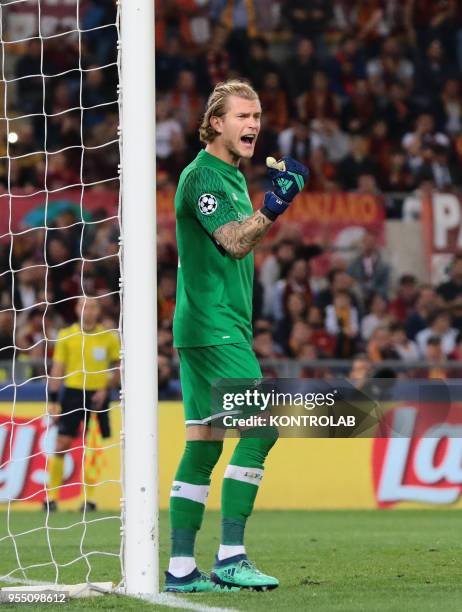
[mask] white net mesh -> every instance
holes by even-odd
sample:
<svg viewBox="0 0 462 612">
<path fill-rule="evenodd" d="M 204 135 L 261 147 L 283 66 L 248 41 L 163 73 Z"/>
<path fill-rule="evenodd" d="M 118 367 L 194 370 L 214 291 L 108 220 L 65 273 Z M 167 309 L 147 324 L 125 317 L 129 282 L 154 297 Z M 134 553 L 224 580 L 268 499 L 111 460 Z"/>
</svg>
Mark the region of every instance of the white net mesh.
<svg viewBox="0 0 462 612">
<path fill-rule="evenodd" d="M 120 580 L 120 441 L 121 419 L 118 386 L 118 344 L 120 336 L 119 245 L 119 197 L 118 10 L 113 0 L 1 0 L 0 11 L 0 447 L 0 584 L 40 581 L 62 583 Z M 67 417 L 49 415 L 56 389 Z M 56 453 L 56 442 L 72 447 Z M 54 459 L 64 457 L 62 469 Z M 104 403 L 104 392 L 110 395 L 110 403 Z M 76 392 L 70 402 L 68 388 Z M 59 509 L 53 513 L 53 500 Z"/>
</svg>

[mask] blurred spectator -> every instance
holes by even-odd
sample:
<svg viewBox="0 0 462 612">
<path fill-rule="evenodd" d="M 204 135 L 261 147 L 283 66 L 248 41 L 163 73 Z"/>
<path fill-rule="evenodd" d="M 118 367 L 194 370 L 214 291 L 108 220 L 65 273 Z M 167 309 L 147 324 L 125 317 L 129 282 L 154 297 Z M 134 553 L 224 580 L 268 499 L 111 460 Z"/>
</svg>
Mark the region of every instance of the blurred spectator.
<svg viewBox="0 0 462 612">
<path fill-rule="evenodd" d="M 175 36 L 170 36 L 166 42 L 165 47 L 156 50 L 156 87 L 159 92 L 168 92 L 173 88 L 178 78 L 180 71 L 186 68 L 188 64 L 186 58 L 181 50 L 179 37 Z"/>
<path fill-rule="evenodd" d="M 416 79 L 416 92 L 418 101 L 421 106 L 431 106 L 432 98 L 435 92 L 441 92 L 447 80 L 456 74 L 455 66 L 448 59 L 441 41 L 435 38 L 428 45 L 424 55 L 418 55 Z"/>
<path fill-rule="evenodd" d="M 362 174 L 358 176 L 356 189 L 356 193 L 363 195 L 371 195 L 376 197 L 380 200 L 384 201 L 384 197 L 377 184 L 375 176 L 371 174 Z"/>
<path fill-rule="evenodd" d="M 314 46 L 312 40 L 308 38 L 301 38 L 296 45 L 295 53 L 291 54 L 288 60 L 284 66 L 283 73 L 287 83 L 289 94 L 289 98 L 292 103 L 302 94 L 307 92 L 310 89 L 314 72 L 318 70 L 320 66 L 319 61 L 316 59 Z"/>
<path fill-rule="evenodd" d="M 400 322 L 390 324 L 391 340 L 392 346 L 401 361 L 408 362 L 418 361 L 420 356 L 418 346 L 413 340 L 409 340 L 406 334 L 405 326 Z"/>
<path fill-rule="evenodd" d="M 271 331 L 262 330 L 254 332 L 253 348 L 258 359 L 277 359 L 281 356 L 276 352 Z M 273 367 L 264 366 L 262 369 L 262 373 L 264 377 L 273 378 L 277 378 L 277 370 Z"/>
<path fill-rule="evenodd" d="M 266 118 L 271 129 L 277 132 L 281 131 L 287 126 L 288 120 L 288 108 L 286 94 L 285 90 L 281 87 L 280 78 L 277 72 L 266 72 L 262 78 L 262 85 L 259 93 L 262 106 L 265 110 Z"/>
<path fill-rule="evenodd" d="M 412 169 L 417 169 L 422 163 L 422 151 L 424 147 L 429 147 L 430 151 L 435 146 L 447 147 L 449 144 L 449 138 L 444 133 L 436 131 L 434 117 L 428 112 L 419 114 L 415 122 L 415 128 L 413 132 L 409 132 L 404 135 L 402 142 L 403 147 L 408 153 Z"/>
<path fill-rule="evenodd" d="M 320 356 L 315 345 L 311 343 L 305 343 L 300 349 L 297 355 L 297 362 L 312 362 L 318 360 Z M 313 367 L 310 365 L 304 365 L 301 370 L 299 376 L 301 378 L 308 378 L 312 379 L 321 378 L 326 378 L 328 371 L 326 368 L 318 367 Z"/>
<path fill-rule="evenodd" d="M 377 104 L 375 98 L 371 92 L 366 80 L 358 79 L 355 83 L 351 95 L 343 106 L 341 118 L 342 128 L 347 132 L 354 134 L 365 134 L 371 127 L 373 123 L 377 118 Z M 364 155 L 368 153 L 368 151 L 364 151 Z"/>
<path fill-rule="evenodd" d="M 373 332 L 367 346 L 367 354 L 372 362 L 379 362 L 385 360 L 390 360 L 399 359 L 399 355 L 394 346 L 391 333 L 388 327 L 384 326 L 378 326 Z"/>
<path fill-rule="evenodd" d="M 254 87 L 259 91 L 265 88 L 265 80 L 269 74 L 276 74 L 276 77 L 279 77 L 277 64 L 269 58 L 269 46 L 265 38 L 257 37 L 250 42 L 249 54 L 245 64 L 245 75 Z M 264 104 L 265 111 L 266 113 L 266 108 Z"/>
<path fill-rule="evenodd" d="M 354 356 L 348 378 L 357 390 L 362 390 L 371 377 L 373 372 L 373 367 L 371 361 L 366 354 L 359 354 Z"/>
<path fill-rule="evenodd" d="M 321 140 L 316 133 L 311 132 L 306 124 L 300 121 L 293 121 L 291 126 L 281 131 L 278 136 L 278 146 L 281 157 L 285 156 L 289 156 L 293 157 L 307 165 L 312 151 L 321 145 Z M 311 177 L 309 183 L 311 185 Z"/>
<path fill-rule="evenodd" d="M 456 338 L 456 345 L 454 351 L 449 355 L 450 359 L 454 361 L 458 361 L 462 363 L 462 333 L 460 330 Z M 460 373 L 461 372 L 456 370 L 452 372 L 457 372 L 457 376 L 460 377 Z"/>
<path fill-rule="evenodd" d="M 388 303 L 383 297 L 383 296 L 377 293 L 370 296 L 367 309 L 368 313 L 361 321 L 361 336 L 365 341 L 369 340 L 375 329 L 380 326 L 388 326 L 391 322 L 392 318 L 389 312 Z"/>
<path fill-rule="evenodd" d="M 358 309 L 359 301 L 355 291 L 353 278 L 344 270 L 340 269 L 333 269 L 327 274 L 328 285 L 326 288 L 319 292 L 315 299 L 316 305 L 320 307 L 323 311 L 329 305 L 333 303 L 334 295 L 339 291 L 347 291 L 349 294 L 353 305 Z"/>
<path fill-rule="evenodd" d="M 298 37 L 305 37 L 315 41 L 318 53 L 322 53 L 324 50 L 323 34 L 332 16 L 332 0 L 287 0 L 285 9 L 288 15 L 292 32 Z"/>
<path fill-rule="evenodd" d="M 172 359 L 174 355 L 173 344 L 173 335 L 170 327 L 165 327 L 167 328 L 159 327 L 158 332 L 158 353 L 166 356 Z"/>
<path fill-rule="evenodd" d="M 449 313 L 442 310 L 438 310 L 432 314 L 428 322 L 428 326 L 417 333 L 415 339 L 422 356 L 424 356 L 426 351 L 427 341 L 430 337 L 435 337 L 440 339 L 441 343 L 441 348 L 445 355 L 449 355 L 455 348 L 456 338 L 458 333 L 456 329 L 451 326 L 451 318 Z"/>
<path fill-rule="evenodd" d="M 458 295 L 449 305 L 448 309 L 452 317 L 453 326 L 459 330 L 462 330 L 462 295 Z"/>
<path fill-rule="evenodd" d="M 410 222 L 419 220 L 421 217 L 423 201 L 432 197 L 434 190 L 434 186 L 432 180 L 423 180 L 420 184 L 418 189 L 404 200 L 403 205 L 402 218 L 404 222 Z M 449 198 L 454 196 L 445 196 Z"/>
<path fill-rule="evenodd" d="M 255 0 L 250 0 L 246 2 L 243 0 L 212 0 L 210 7 L 210 15 L 213 22 L 221 24 L 229 32 L 228 44 L 228 48 L 234 68 L 241 71 L 245 70 L 245 61 L 249 55 L 249 41 L 258 35 L 257 24 L 257 16 Z"/>
<path fill-rule="evenodd" d="M 65 153 L 57 153 L 48 156 L 48 160 L 46 178 L 46 188 L 50 190 L 56 190 L 64 187 L 73 185 L 76 186 L 80 184 L 80 175 L 76 170 L 68 165 Z"/>
<path fill-rule="evenodd" d="M 358 41 L 355 37 L 347 35 L 342 39 L 339 49 L 335 55 L 328 63 L 328 69 L 333 91 L 340 96 L 344 100 L 352 95 L 356 81 L 361 80 L 365 78 L 365 69 L 364 62 Z"/>
<path fill-rule="evenodd" d="M 441 300 L 434 289 L 429 285 L 422 285 L 419 289 L 418 297 L 417 298 L 415 308 L 408 317 L 405 322 L 407 335 L 411 339 L 415 339 L 417 334 L 422 330 L 426 328 L 432 315 L 441 307 Z"/>
<path fill-rule="evenodd" d="M 215 24 L 206 54 L 206 70 L 208 78 L 210 82 L 210 88 L 213 88 L 217 83 L 225 81 L 228 77 L 230 69 L 230 56 L 226 49 L 226 44 L 228 36 L 228 32 L 226 28 L 220 24 Z"/>
<path fill-rule="evenodd" d="M 13 359 L 15 352 L 14 323 L 13 310 L 2 310 L 0 313 L 0 361 L 4 361 Z"/>
<path fill-rule="evenodd" d="M 399 41 L 396 37 L 390 36 L 384 39 L 381 50 L 380 55 L 370 60 L 367 64 L 366 69 L 368 78 L 372 81 L 379 80 L 384 80 L 387 82 L 397 80 L 405 86 L 409 91 L 411 86 L 414 73 L 414 68 L 412 62 L 405 58 Z"/>
<path fill-rule="evenodd" d="M 422 151 L 422 163 L 417 173 L 416 178 L 418 182 L 424 180 L 431 181 L 437 190 L 442 191 L 451 191 L 454 185 L 460 182 L 458 177 L 459 169 L 451 164 L 449 158 L 449 153 L 446 147 L 441 145 L 435 145 L 431 148 L 426 146 Z"/>
<path fill-rule="evenodd" d="M 369 141 L 367 137 L 361 134 L 356 134 L 352 137 L 351 144 L 351 153 L 344 158 L 338 166 L 338 177 L 341 184 L 346 190 L 352 190 L 356 188 L 359 176 L 367 174 L 372 175 L 376 175 L 378 171 L 377 165 L 372 159 L 369 154 Z"/>
<path fill-rule="evenodd" d="M 173 316 L 175 307 L 176 291 L 176 270 L 166 268 L 161 274 L 158 280 L 158 320 L 160 325 L 164 326 L 171 326 L 173 322 Z"/>
<path fill-rule="evenodd" d="M 42 45 L 41 41 L 38 37 L 27 40 L 26 47 L 26 51 L 19 59 L 15 68 L 15 78 L 19 80 L 16 82 L 17 92 L 17 106 L 26 114 L 43 113 L 44 96 L 41 75 L 43 71 L 42 64 Z M 52 66 L 49 66 L 51 74 L 54 72 Z"/>
<path fill-rule="evenodd" d="M 260 271 L 259 280 L 263 287 L 264 296 L 263 301 L 263 312 L 269 314 L 271 310 L 271 305 L 273 286 L 277 280 L 286 275 L 288 269 L 295 259 L 296 253 L 295 245 L 293 241 L 284 239 L 273 244 L 272 254 L 266 257 Z"/>
<path fill-rule="evenodd" d="M 288 296 L 293 293 L 299 293 L 303 298 L 306 304 L 310 305 L 312 301 L 312 294 L 310 284 L 310 272 L 308 262 L 304 259 L 298 259 L 293 262 L 288 270 L 286 278 L 276 282 L 272 290 L 271 309 L 271 315 L 274 321 L 278 321 L 284 318 L 285 314 L 285 305 L 287 304 Z"/>
<path fill-rule="evenodd" d="M 319 358 L 327 358 L 332 357 L 335 347 L 335 338 L 329 334 L 325 328 L 324 313 L 319 307 L 313 305 L 309 308 L 307 320 L 312 330 L 311 340 L 316 349 Z"/>
<path fill-rule="evenodd" d="M 446 379 L 449 375 L 448 369 L 444 367 L 447 361 L 447 355 L 443 349 L 441 337 L 435 336 L 429 336 L 426 341 L 423 358 L 430 363 L 426 372 L 421 374 L 420 376 L 433 380 Z"/>
<path fill-rule="evenodd" d="M 445 82 L 443 90 L 435 107 L 435 114 L 437 123 L 443 131 L 452 136 L 458 136 L 462 131 L 462 98 L 460 90 L 460 84 L 457 79 L 451 78 Z"/>
<path fill-rule="evenodd" d="M 183 69 L 179 72 L 174 88 L 167 95 L 166 100 L 169 108 L 175 117 L 181 124 L 187 139 L 190 146 L 197 141 L 197 128 L 201 114 L 203 113 L 203 107 L 204 101 L 197 89 L 196 76 L 192 70 Z"/>
<path fill-rule="evenodd" d="M 415 178 L 406 160 L 406 155 L 400 150 L 395 150 L 390 153 L 388 172 L 384 179 L 384 189 L 389 191 L 404 192 L 408 191 L 415 186 Z M 419 215 L 420 213 L 420 205 L 419 207 Z"/>
<path fill-rule="evenodd" d="M 313 76 L 311 87 L 297 99 L 298 114 L 301 120 L 305 122 L 309 122 L 313 120 L 319 120 L 335 118 L 339 112 L 339 105 L 338 101 L 332 94 L 329 89 L 329 82 L 327 74 L 322 71 L 316 71 Z"/>
<path fill-rule="evenodd" d="M 284 306 L 285 316 L 277 324 L 274 334 L 274 338 L 285 354 L 289 354 L 289 340 L 294 324 L 298 321 L 303 321 L 307 312 L 307 304 L 303 295 L 299 293 L 292 293 L 287 296 L 285 307 Z"/>
<path fill-rule="evenodd" d="M 335 293 L 333 304 L 326 307 L 326 329 L 328 333 L 336 338 L 335 358 L 350 358 L 356 351 L 357 338 L 359 333 L 359 318 L 357 309 L 352 304 L 350 294 L 346 291 L 340 290 Z"/>
<path fill-rule="evenodd" d="M 459 296 L 462 295 L 462 255 L 456 255 L 452 260 L 449 272 L 450 278 L 449 280 L 440 284 L 436 290 L 438 294 L 444 301 L 448 305 L 452 305 Z"/>
<path fill-rule="evenodd" d="M 288 344 L 291 357 L 296 357 L 300 352 L 305 344 L 311 343 L 312 334 L 312 330 L 309 324 L 306 321 L 300 320 L 294 323 L 292 330 L 290 335 Z"/>
<path fill-rule="evenodd" d="M 172 362 L 166 355 L 160 354 L 158 356 L 158 395 L 160 401 L 167 400 L 175 400 L 181 398 L 181 388 L 178 379 L 172 379 Z"/>
<path fill-rule="evenodd" d="M 413 122 L 417 111 L 415 102 L 409 96 L 409 92 L 403 84 L 397 81 L 393 81 L 388 89 L 387 104 L 384 114 L 384 118 L 389 128 L 389 132 L 399 139 L 412 129 Z"/>
<path fill-rule="evenodd" d="M 84 83 L 82 85 L 82 103 L 85 108 L 92 111 L 85 114 L 85 119 L 86 125 L 92 127 L 103 121 L 107 112 L 106 104 L 118 102 L 114 90 L 106 83 L 107 76 L 104 71 L 94 64 L 90 64 L 85 73 Z"/>
<path fill-rule="evenodd" d="M 390 301 L 389 310 L 393 318 L 402 323 L 404 323 L 410 315 L 414 308 L 417 298 L 418 293 L 417 286 L 417 280 L 415 276 L 411 274 L 404 274 L 399 278 L 397 292 L 395 298 Z"/>
<path fill-rule="evenodd" d="M 336 185 L 335 181 L 336 175 L 336 167 L 327 159 L 327 152 L 324 147 L 318 147 L 312 151 L 308 164 L 310 172 L 310 178 L 308 186 L 310 191 L 319 192 L 327 192 L 335 190 Z"/>
<path fill-rule="evenodd" d="M 170 116 L 167 102 L 163 98 L 156 101 L 156 155 L 161 160 L 167 160 L 175 151 L 184 147 L 184 142 L 182 126 L 178 121 Z"/>
<path fill-rule="evenodd" d="M 326 119 L 322 120 L 316 120 L 312 122 L 313 146 L 321 146 L 325 149 L 329 161 L 337 164 L 343 160 L 349 153 L 351 149 L 350 137 L 344 132 L 340 128 L 338 120 L 334 119 Z"/>
<path fill-rule="evenodd" d="M 390 268 L 388 264 L 384 262 L 377 246 L 377 238 L 370 232 L 365 232 L 362 241 L 361 254 L 351 262 L 348 268 L 348 272 L 358 283 L 362 291 L 363 299 L 367 300 L 372 293 L 378 293 L 386 298 L 388 294 L 389 286 Z"/>
<path fill-rule="evenodd" d="M 40 291 L 42 291 L 45 285 L 46 275 L 47 274 L 45 265 L 38 266 L 33 259 L 24 259 L 21 265 L 23 267 L 15 273 L 15 286 L 16 292 L 15 307 L 18 309 L 28 309 L 38 305 L 40 298 Z"/>
</svg>

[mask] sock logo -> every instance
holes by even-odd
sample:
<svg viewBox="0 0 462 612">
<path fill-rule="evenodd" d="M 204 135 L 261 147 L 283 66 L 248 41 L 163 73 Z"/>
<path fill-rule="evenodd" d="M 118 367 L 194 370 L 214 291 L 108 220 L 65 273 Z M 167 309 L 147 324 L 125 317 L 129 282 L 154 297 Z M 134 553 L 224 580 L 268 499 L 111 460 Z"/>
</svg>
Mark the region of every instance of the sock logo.
<svg viewBox="0 0 462 612">
<path fill-rule="evenodd" d="M 177 491 L 181 490 L 181 485 L 180 485 L 176 484 L 178 485 L 173 485 L 171 489 L 173 491 Z"/>
<path fill-rule="evenodd" d="M 245 472 L 244 476 L 253 479 L 258 480 L 262 480 L 263 475 L 261 474 L 263 473 L 255 472 Z"/>
</svg>

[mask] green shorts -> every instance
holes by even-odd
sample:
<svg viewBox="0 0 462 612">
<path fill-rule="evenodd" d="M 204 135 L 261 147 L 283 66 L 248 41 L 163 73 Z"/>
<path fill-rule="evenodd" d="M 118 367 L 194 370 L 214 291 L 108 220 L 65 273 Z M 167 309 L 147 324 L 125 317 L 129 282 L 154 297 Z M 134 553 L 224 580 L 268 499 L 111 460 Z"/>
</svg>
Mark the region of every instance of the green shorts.
<svg viewBox="0 0 462 612">
<path fill-rule="evenodd" d="M 221 378 L 236 378 L 241 379 L 262 378 L 261 369 L 255 354 L 249 344 L 244 343 L 188 348 L 178 348 L 180 363 L 180 377 L 182 389 L 186 425 L 206 424 L 210 422 L 212 413 L 211 398 L 211 388 L 214 381 Z"/>
</svg>

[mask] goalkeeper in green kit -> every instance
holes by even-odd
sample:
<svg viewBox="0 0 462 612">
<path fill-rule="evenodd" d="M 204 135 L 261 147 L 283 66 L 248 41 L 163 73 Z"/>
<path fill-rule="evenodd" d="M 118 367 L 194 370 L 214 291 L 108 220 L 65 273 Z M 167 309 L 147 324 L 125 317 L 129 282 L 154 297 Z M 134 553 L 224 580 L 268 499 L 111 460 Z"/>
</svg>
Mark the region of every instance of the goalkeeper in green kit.
<svg viewBox="0 0 462 612">
<path fill-rule="evenodd" d="M 289 157 L 279 161 L 267 158 L 274 191 L 265 194 L 259 210 L 253 211 L 244 177 L 239 168 L 240 158 L 252 158 L 260 128 L 261 108 L 257 93 L 245 82 L 233 80 L 217 85 L 209 98 L 200 129 L 200 139 L 206 146 L 181 174 L 175 199 L 179 259 L 177 297 L 173 328 L 175 345 L 178 349 L 186 425 L 186 447 L 175 476 L 170 496 L 171 556 L 164 590 L 176 592 L 201 592 L 245 589 L 264 590 L 277 588 L 278 580 L 261 572 L 248 560 L 244 543 L 244 532 L 247 519 L 251 514 L 263 473 L 265 459 L 277 439 L 277 430 L 272 437 L 243 437 L 239 440 L 224 475 L 222 490 L 222 535 L 214 566 L 210 576 L 198 570 L 194 555 L 195 538 L 202 522 L 212 471 L 222 453 L 223 443 L 212 436 L 210 399 L 212 382 L 218 378 L 261 378 L 262 374 L 252 346 L 253 249 L 303 188 L 308 172 L 304 166 Z"/>
</svg>

